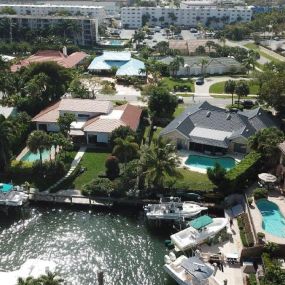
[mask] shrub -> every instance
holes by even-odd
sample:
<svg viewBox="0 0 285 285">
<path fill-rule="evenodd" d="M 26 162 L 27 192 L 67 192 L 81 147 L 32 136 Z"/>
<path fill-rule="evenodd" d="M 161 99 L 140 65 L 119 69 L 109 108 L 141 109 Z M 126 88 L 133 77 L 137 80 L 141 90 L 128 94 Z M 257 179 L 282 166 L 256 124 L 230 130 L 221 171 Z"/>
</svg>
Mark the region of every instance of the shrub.
<svg viewBox="0 0 285 285">
<path fill-rule="evenodd" d="M 252 247 L 254 244 L 254 238 L 252 233 L 248 216 L 246 213 L 244 213 L 238 217 L 237 220 L 240 232 L 240 236 L 242 243 L 245 247 Z"/>
<path fill-rule="evenodd" d="M 115 156 L 109 156 L 106 160 L 105 164 L 106 170 L 106 176 L 110 179 L 112 180 L 119 176 L 120 170 L 119 165 L 119 161 L 117 157 Z"/>
<path fill-rule="evenodd" d="M 253 199 L 254 198 L 250 197 L 248 199 L 248 204 L 251 205 L 252 205 L 253 201 Z"/>
<path fill-rule="evenodd" d="M 257 285 L 258 283 L 257 282 L 256 275 L 252 273 L 248 275 L 246 279 L 247 279 L 247 284 L 250 285 Z"/>
<path fill-rule="evenodd" d="M 262 232 L 258 232 L 257 235 L 259 239 L 263 239 L 265 236 L 266 235 Z"/>
<path fill-rule="evenodd" d="M 31 162 L 14 160 L 13 161 L 12 160 L 9 168 L 8 171 L 11 176 L 16 176 L 20 175 L 25 177 L 30 176 L 31 176 L 33 171 L 32 170 L 33 163 Z"/>
<path fill-rule="evenodd" d="M 104 178 L 95 178 L 89 183 L 83 186 L 82 194 L 85 195 L 89 195 L 108 196 L 114 189 L 112 182 L 108 179 Z"/>
<path fill-rule="evenodd" d="M 214 168 L 207 168 L 207 175 L 210 181 L 212 181 L 215 185 L 219 187 L 224 180 L 226 173 L 226 169 L 221 166 L 220 164 L 216 163 L 215 164 Z"/>
<path fill-rule="evenodd" d="M 253 151 L 246 155 L 244 159 L 233 168 L 226 173 L 225 177 L 227 181 L 227 187 L 233 191 L 239 191 L 244 188 L 245 188 L 249 181 L 254 180 L 256 177 L 261 161 L 261 154 Z"/>
<path fill-rule="evenodd" d="M 268 196 L 268 190 L 263 188 L 256 188 L 253 192 L 254 199 L 257 200 L 264 198 L 267 198 Z"/>
</svg>

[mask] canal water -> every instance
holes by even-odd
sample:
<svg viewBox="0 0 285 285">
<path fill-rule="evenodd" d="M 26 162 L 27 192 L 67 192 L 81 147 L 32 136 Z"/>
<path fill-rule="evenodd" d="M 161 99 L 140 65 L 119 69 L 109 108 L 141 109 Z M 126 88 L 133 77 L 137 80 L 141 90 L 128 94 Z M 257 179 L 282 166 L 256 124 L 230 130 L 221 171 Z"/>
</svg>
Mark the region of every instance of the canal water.
<svg viewBox="0 0 285 285">
<path fill-rule="evenodd" d="M 9 271 L 17 269 L 29 258 L 49 259 L 54 261 L 58 266 L 58 270 L 68 285 L 96 285 L 96 273 L 98 269 L 104 269 L 104 285 L 171 285 L 176 284 L 164 273 L 163 266 L 164 256 L 167 252 L 163 241 L 169 237 L 169 232 L 151 228 L 147 226 L 142 213 L 134 212 L 116 213 L 59 209 L 29 208 L 21 218 L 9 218 L 1 213 L 0 218 L 0 270 Z"/>
</svg>

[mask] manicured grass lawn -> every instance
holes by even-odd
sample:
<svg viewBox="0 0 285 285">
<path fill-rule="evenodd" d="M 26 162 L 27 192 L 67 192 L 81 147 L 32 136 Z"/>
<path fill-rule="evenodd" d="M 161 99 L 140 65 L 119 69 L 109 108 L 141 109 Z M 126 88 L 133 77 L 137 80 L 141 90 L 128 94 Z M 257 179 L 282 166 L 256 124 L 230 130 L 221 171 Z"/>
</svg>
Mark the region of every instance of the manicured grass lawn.
<svg viewBox="0 0 285 285">
<path fill-rule="evenodd" d="M 184 112 L 185 108 L 186 107 L 178 105 L 173 115 L 174 119 L 175 118 Z"/>
<path fill-rule="evenodd" d="M 244 45 L 246 47 L 250 49 L 252 49 L 259 52 L 260 55 L 264 57 L 273 62 L 280 63 L 278 62 L 282 62 L 280 60 L 272 56 L 265 52 L 260 50 L 259 46 L 253 43 L 248 43 Z"/>
<path fill-rule="evenodd" d="M 176 96 L 187 97 L 193 97 L 193 94 L 185 93 L 176 93 Z"/>
<path fill-rule="evenodd" d="M 194 92 L 195 90 L 195 86 L 191 80 L 183 80 L 179 78 L 165 77 L 161 80 L 161 82 L 159 83 L 165 84 L 172 92 L 173 90 L 175 85 L 181 86 L 182 85 L 186 85 L 190 87 L 191 88 L 191 92 Z"/>
<path fill-rule="evenodd" d="M 226 93 L 224 91 L 225 82 L 227 81 L 223 81 L 214 84 L 210 86 L 209 92 L 215 94 L 222 94 Z M 249 94 L 252 95 L 256 95 L 259 91 L 259 85 L 252 81 L 248 81 L 249 86 L 250 90 Z M 229 95 L 231 96 L 230 93 Z"/>
<path fill-rule="evenodd" d="M 110 154 L 109 152 L 96 150 L 88 149 L 86 153 L 84 155 L 81 161 L 82 168 L 86 166 L 87 170 L 78 176 L 73 182 L 75 189 L 77 189 L 81 190 L 84 184 L 88 183 L 89 182 L 99 174 L 105 171 L 105 163 L 106 159 Z"/>
<path fill-rule="evenodd" d="M 212 183 L 208 178 L 207 174 L 200 173 L 180 168 L 179 171 L 183 176 L 183 178 L 176 181 L 175 186 L 178 189 L 182 188 L 181 189 L 185 188 L 190 190 L 201 190 L 208 191 L 212 190 L 214 185 Z"/>
</svg>

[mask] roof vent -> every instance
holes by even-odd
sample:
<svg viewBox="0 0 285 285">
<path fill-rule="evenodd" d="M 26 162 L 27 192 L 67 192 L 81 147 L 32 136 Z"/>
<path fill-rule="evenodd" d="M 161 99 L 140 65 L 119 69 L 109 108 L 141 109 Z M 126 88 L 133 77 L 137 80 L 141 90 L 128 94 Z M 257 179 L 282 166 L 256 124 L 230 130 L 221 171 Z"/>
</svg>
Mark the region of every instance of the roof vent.
<svg viewBox="0 0 285 285">
<path fill-rule="evenodd" d="M 208 117 L 210 117 L 211 113 L 211 111 L 208 111 L 206 115 Z"/>
<path fill-rule="evenodd" d="M 228 114 L 226 118 L 228 120 L 232 119 L 231 118 L 231 114 Z"/>
</svg>

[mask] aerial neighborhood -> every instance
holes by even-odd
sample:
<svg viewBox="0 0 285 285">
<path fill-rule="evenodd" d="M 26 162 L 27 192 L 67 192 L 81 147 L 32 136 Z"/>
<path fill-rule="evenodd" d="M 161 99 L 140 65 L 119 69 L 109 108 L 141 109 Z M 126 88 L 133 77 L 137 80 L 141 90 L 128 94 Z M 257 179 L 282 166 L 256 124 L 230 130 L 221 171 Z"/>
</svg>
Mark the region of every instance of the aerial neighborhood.
<svg viewBox="0 0 285 285">
<path fill-rule="evenodd" d="M 14 0 L 8 1 L 0 0 L 0 270 L 0 285 L 111 285 L 115 284 L 134 285 L 285 285 L 285 11 L 285 1 L 229 0 L 75 0 Z"/>
</svg>

